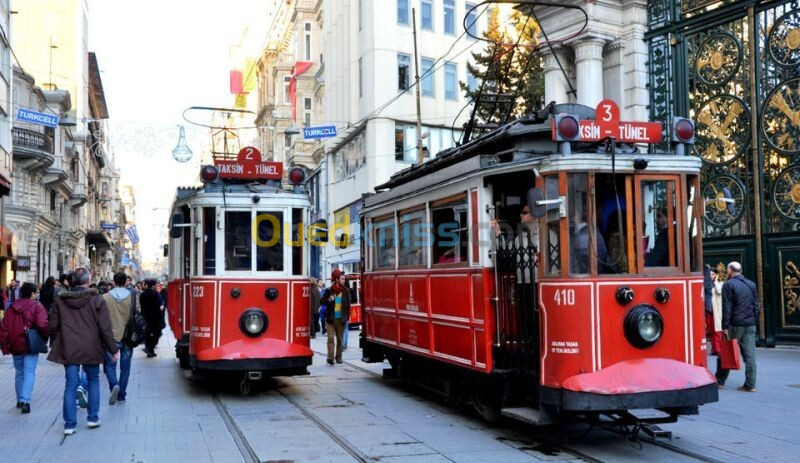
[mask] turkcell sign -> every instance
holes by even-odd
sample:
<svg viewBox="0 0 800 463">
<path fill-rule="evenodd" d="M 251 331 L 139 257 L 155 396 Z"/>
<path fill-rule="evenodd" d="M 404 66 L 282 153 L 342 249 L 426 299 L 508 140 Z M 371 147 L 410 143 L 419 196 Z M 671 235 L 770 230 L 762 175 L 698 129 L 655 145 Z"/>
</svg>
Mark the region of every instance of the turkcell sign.
<svg viewBox="0 0 800 463">
<path fill-rule="evenodd" d="M 17 110 L 16 119 L 20 121 L 36 124 L 54 128 L 59 126 L 60 117 L 56 115 L 36 112 L 23 108 Z"/>
<path fill-rule="evenodd" d="M 102 225 L 101 223 L 101 228 L 105 230 L 115 230 L 118 228 L 118 224 L 104 223 Z"/>
<path fill-rule="evenodd" d="M 335 126 L 321 126 L 319 127 L 307 127 L 303 129 L 304 139 L 318 139 L 323 138 L 334 137 L 337 135 Z"/>
</svg>

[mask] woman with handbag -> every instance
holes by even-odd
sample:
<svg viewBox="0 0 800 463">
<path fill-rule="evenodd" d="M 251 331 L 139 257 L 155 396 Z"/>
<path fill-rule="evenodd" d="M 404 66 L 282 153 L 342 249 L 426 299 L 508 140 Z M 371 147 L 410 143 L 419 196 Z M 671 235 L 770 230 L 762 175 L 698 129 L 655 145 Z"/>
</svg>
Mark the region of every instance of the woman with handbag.
<svg viewBox="0 0 800 463">
<path fill-rule="evenodd" d="M 14 301 L 6 312 L 4 319 L 0 323 L 0 344 L 4 354 L 11 353 L 13 357 L 16 374 L 15 383 L 17 406 L 23 414 L 30 413 L 30 406 L 39 354 L 47 352 L 47 340 L 49 336 L 48 316 L 45 308 L 36 299 L 38 291 L 35 285 L 31 283 L 24 283 L 20 290 L 20 298 Z"/>
</svg>

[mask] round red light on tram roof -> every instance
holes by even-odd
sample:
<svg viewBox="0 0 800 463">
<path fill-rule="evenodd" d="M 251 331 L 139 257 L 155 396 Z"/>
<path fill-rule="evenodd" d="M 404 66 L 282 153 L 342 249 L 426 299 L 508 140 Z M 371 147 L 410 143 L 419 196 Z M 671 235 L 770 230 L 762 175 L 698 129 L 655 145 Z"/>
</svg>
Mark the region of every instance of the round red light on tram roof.
<svg viewBox="0 0 800 463">
<path fill-rule="evenodd" d="M 694 128 L 692 124 L 689 120 L 681 119 L 675 126 L 675 132 L 678 138 L 683 141 L 687 141 L 691 140 L 694 135 Z"/>
<path fill-rule="evenodd" d="M 574 138 L 578 135 L 579 129 L 579 124 L 577 120 L 573 117 L 569 116 L 565 116 L 560 119 L 558 123 L 558 131 L 562 138 L 570 139 Z"/>
<path fill-rule="evenodd" d="M 302 184 L 305 179 L 306 174 L 304 169 L 300 167 L 295 167 L 290 170 L 289 175 L 289 180 L 292 184 L 297 185 Z"/>
<path fill-rule="evenodd" d="M 206 183 L 213 182 L 217 180 L 218 176 L 218 171 L 215 166 L 210 165 L 206 165 L 201 168 L 201 180 Z"/>
</svg>

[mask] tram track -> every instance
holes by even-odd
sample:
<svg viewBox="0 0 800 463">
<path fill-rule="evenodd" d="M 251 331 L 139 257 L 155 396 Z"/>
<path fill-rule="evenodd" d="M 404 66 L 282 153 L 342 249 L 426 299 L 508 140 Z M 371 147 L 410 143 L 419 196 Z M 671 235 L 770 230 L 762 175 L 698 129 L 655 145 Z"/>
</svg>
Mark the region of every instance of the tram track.
<svg viewBox="0 0 800 463">
<path fill-rule="evenodd" d="M 672 453 L 691 458 L 697 461 L 709 463 L 723 463 L 723 460 L 713 458 L 694 451 L 682 448 L 669 442 L 664 442 L 646 437 L 640 437 L 637 441 L 643 444 L 647 444 L 664 449 Z M 582 451 L 566 446 L 562 443 L 549 439 L 542 439 L 541 436 L 536 436 L 542 443 L 550 445 L 578 458 L 591 463 L 603 463 L 606 461 L 589 455 Z M 355 369 L 372 376 L 381 377 L 382 375 L 349 361 L 343 361 L 343 363 Z M 314 350 L 315 354 L 328 355 L 324 352 Z"/>
<path fill-rule="evenodd" d="M 261 461 L 244 434 L 237 424 L 225 405 L 215 392 L 212 396 L 212 400 L 229 433 L 243 458 L 245 463 L 260 463 Z"/>
</svg>

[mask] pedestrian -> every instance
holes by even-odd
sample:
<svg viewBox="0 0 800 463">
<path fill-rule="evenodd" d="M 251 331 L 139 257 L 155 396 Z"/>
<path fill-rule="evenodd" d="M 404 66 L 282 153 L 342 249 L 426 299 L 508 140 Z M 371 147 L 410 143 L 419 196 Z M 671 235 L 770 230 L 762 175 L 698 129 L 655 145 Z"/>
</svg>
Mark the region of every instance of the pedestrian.
<svg viewBox="0 0 800 463">
<path fill-rule="evenodd" d="M 333 269 L 331 276 L 332 283 L 331 287 L 325 290 L 321 297 L 321 301 L 325 308 L 325 319 L 328 336 L 327 347 L 327 363 L 333 366 L 334 360 L 338 363 L 342 363 L 343 339 L 343 334 L 345 325 L 349 319 L 350 305 L 350 294 L 345 285 L 345 274 L 338 269 Z"/>
<path fill-rule="evenodd" d="M 50 312 L 55 295 L 55 287 L 56 281 L 53 276 L 49 276 L 46 280 L 41 289 L 40 294 L 40 301 L 48 313 Z"/>
<path fill-rule="evenodd" d="M 320 330 L 319 326 L 320 318 L 319 311 L 321 303 L 321 295 L 318 282 L 322 280 L 312 278 L 309 289 L 310 296 L 309 299 L 309 306 L 311 318 L 311 325 L 310 336 L 313 340 L 316 336 L 316 333 Z"/>
<path fill-rule="evenodd" d="M 325 318 L 325 306 L 321 302 L 321 296 L 325 290 L 325 281 L 322 279 L 317 279 L 317 289 L 320 295 L 320 305 L 318 311 L 319 319 L 319 323 L 321 330 L 323 336 L 327 335 L 327 330 Z"/>
<path fill-rule="evenodd" d="M 146 288 L 139 297 L 141 312 L 147 323 L 147 334 L 145 338 L 145 346 L 144 350 L 149 358 L 156 357 L 155 349 L 164 327 L 164 319 L 159 295 L 155 290 L 155 280 L 148 280 L 146 283 Z"/>
<path fill-rule="evenodd" d="M 715 270 L 710 269 L 709 276 L 712 283 L 711 292 L 711 305 L 712 311 L 707 320 L 711 332 L 712 346 L 712 354 L 718 354 L 721 340 L 723 339 L 722 322 L 723 313 L 722 308 L 722 289 L 724 285 L 721 277 L 717 274 Z"/>
<path fill-rule="evenodd" d="M 168 298 L 167 297 L 167 289 L 165 284 L 161 282 L 159 282 L 157 286 L 157 290 L 161 299 L 162 311 L 166 311 Z"/>
<path fill-rule="evenodd" d="M 736 339 L 745 365 L 745 383 L 736 390 L 748 392 L 756 392 L 756 360 L 755 353 L 756 323 L 759 318 L 760 309 L 758 301 L 757 289 L 755 283 L 743 276 L 741 264 L 735 261 L 728 264 L 727 271 L 728 279 L 722 286 L 721 294 L 722 300 L 722 320 L 721 327 L 724 334 L 730 339 Z M 730 370 L 721 369 L 721 363 L 718 357 L 716 374 L 717 382 L 720 387 L 724 386 Z"/>
<path fill-rule="evenodd" d="M 11 306 L 15 300 L 19 299 L 19 289 L 17 285 L 18 283 L 16 279 L 11 279 L 5 291 L 5 304 L 4 306 L 6 309 Z"/>
<path fill-rule="evenodd" d="M 106 352 L 110 353 L 114 361 L 118 360 L 120 355 L 113 334 L 108 308 L 105 301 L 94 289 L 90 289 L 91 281 L 91 273 L 85 268 L 78 268 L 73 272 L 72 281 L 73 287 L 72 291 L 60 293 L 54 304 L 50 316 L 52 338 L 51 349 L 48 360 L 64 365 L 66 378 L 63 402 L 64 435 L 73 435 L 77 426 L 77 415 L 76 392 L 79 380 L 79 369 L 83 368 L 87 376 L 89 397 L 87 424 L 89 428 L 100 427 L 99 410 L 99 365 L 104 363 Z"/>
<path fill-rule="evenodd" d="M 59 285 L 54 291 L 54 300 L 58 297 L 61 292 L 65 291 L 69 291 L 72 284 L 72 274 L 63 274 L 59 276 Z"/>
<path fill-rule="evenodd" d="M 31 283 L 24 283 L 20 290 L 20 297 L 10 306 L 4 318 L 0 323 L 0 347 L 4 354 L 12 354 L 16 375 L 15 379 L 16 407 L 24 414 L 30 413 L 30 406 L 39 356 L 39 352 L 32 352 L 30 348 L 27 331 L 32 330 L 37 330 L 42 339 L 46 341 L 49 336 L 48 314 L 45 308 L 35 300 L 37 293 L 35 285 Z"/>
<path fill-rule="evenodd" d="M 108 306 L 113 336 L 120 353 L 119 362 L 115 361 L 110 354 L 106 353 L 104 367 L 110 391 L 109 404 L 113 406 L 118 402 L 125 402 L 130 373 L 133 349 L 123 342 L 127 327 L 134 310 L 139 310 L 136 303 L 136 297 L 128 290 L 124 288 L 126 276 L 124 273 L 116 273 L 113 278 L 116 287 L 102 296 Z M 119 363 L 119 378 L 117 374 L 117 363 Z"/>
</svg>

